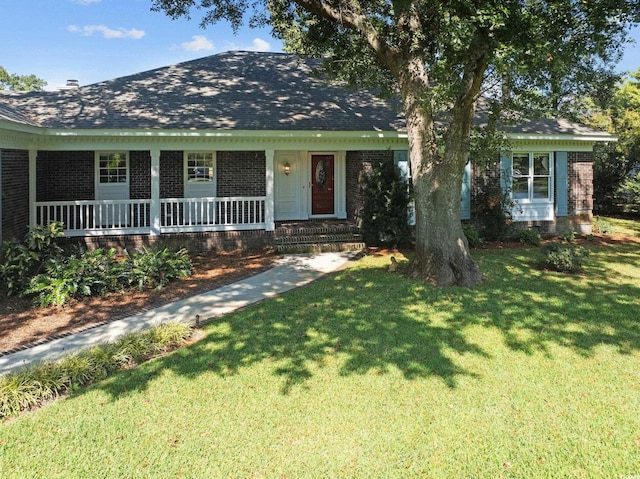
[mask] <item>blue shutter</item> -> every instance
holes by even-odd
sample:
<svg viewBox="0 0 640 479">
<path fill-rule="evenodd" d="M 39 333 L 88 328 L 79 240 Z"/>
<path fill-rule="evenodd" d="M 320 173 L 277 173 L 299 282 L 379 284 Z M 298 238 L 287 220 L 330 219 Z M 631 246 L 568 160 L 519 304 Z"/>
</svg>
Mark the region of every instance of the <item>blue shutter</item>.
<svg viewBox="0 0 640 479">
<path fill-rule="evenodd" d="M 568 216 L 568 156 L 567 152 L 555 152 L 555 170 L 556 178 L 555 176 L 556 192 L 556 216 Z"/>
<path fill-rule="evenodd" d="M 503 192 L 511 189 L 512 183 L 512 158 L 510 153 L 502 152 L 500 160 L 500 178 L 501 188 Z"/>
<path fill-rule="evenodd" d="M 471 162 L 472 161 L 468 160 L 465 166 L 462 184 L 461 194 L 460 215 L 460 219 L 467 220 L 471 218 Z"/>
</svg>

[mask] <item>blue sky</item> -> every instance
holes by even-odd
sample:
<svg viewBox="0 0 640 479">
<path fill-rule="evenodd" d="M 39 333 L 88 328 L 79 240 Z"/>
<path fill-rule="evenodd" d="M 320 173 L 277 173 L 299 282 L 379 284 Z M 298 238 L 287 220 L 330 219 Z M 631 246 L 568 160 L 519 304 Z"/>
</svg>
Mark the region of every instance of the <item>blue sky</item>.
<svg viewBox="0 0 640 479">
<path fill-rule="evenodd" d="M 247 28 L 235 35 L 227 24 L 221 23 L 203 30 L 199 26 L 197 11 L 192 19 L 171 20 L 162 13 L 150 12 L 151 0 L 0 0 L 2 23 L 0 30 L 0 64 L 10 72 L 22 75 L 32 73 L 48 82 L 48 89 L 56 89 L 65 84 L 67 79 L 77 79 L 81 85 L 85 85 L 230 50 L 282 51 L 282 44 L 271 37 L 269 29 L 255 30 Z M 620 70 L 636 70 L 640 65 L 640 28 L 635 28 L 632 35 L 638 43 L 627 46 L 623 60 L 619 66 Z"/>
</svg>

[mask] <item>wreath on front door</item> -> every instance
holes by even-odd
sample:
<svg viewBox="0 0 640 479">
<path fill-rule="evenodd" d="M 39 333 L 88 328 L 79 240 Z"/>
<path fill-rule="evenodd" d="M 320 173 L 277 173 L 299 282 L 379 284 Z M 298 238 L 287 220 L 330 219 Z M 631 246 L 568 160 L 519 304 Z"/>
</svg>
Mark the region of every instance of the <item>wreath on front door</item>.
<svg viewBox="0 0 640 479">
<path fill-rule="evenodd" d="M 327 174 L 324 162 L 323 160 L 319 160 L 316 166 L 315 174 L 316 186 L 321 189 L 325 186 L 327 178 Z"/>
</svg>

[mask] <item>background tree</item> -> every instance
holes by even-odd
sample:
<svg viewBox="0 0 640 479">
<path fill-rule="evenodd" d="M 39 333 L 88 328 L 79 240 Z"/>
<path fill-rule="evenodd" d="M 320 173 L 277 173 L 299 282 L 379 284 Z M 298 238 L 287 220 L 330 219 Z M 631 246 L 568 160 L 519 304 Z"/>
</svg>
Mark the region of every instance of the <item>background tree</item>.
<svg viewBox="0 0 640 479">
<path fill-rule="evenodd" d="M 202 27 L 226 18 L 237 29 L 249 13 L 249 24 L 269 24 L 288 50 L 301 54 L 326 57 L 326 70 L 352 85 L 380 88 L 385 93 L 398 93 L 406 120 L 416 216 L 416 252 L 411 267 L 413 273 L 438 285 L 474 285 L 482 280 L 481 272 L 471 257 L 459 218 L 460 193 L 476 105 L 488 78 L 498 79 L 522 76 L 539 79 L 565 78 L 579 58 L 593 58 L 604 63 L 611 61 L 623 43 L 626 26 L 640 17 L 640 6 L 636 0 L 547 1 L 539 0 L 360 0 L 267 0 L 263 2 L 244 0 L 153 0 L 152 9 L 165 12 L 172 17 L 188 16 L 194 6 L 205 10 Z M 435 120 L 443 113 L 447 120 L 446 125 L 439 129 Z"/>
<path fill-rule="evenodd" d="M 592 107 L 583 118 L 584 122 L 609 131 L 619 137 L 617 142 L 600 146 L 596 151 L 594 162 L 594 188 L 595 210 L 600 213 L 619 213 L 621 205 L 629 201 L 636 203 L 640 200 L 640 180 L 633 173 L 640 165 L 640 68 L 636 71 L 629 73 L 624 80 L 616 85 L 607 101 L 600 103 L 592 101 Z"/>
<path fill-rule="evenodd" d="M 8 73 L 4 67 L 0 66 L 0 90 L 36 91 L 42 90 L 48 83 L 32 74 L 28 75 L 20 75 Z"/>
</svg>

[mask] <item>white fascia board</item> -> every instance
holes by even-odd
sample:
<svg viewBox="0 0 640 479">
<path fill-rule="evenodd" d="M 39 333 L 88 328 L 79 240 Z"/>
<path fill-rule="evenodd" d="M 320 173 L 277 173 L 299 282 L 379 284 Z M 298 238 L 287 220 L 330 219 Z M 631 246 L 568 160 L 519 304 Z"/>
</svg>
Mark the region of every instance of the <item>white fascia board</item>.
<svg viewBox="0 0 640 479">
<path fill-rule="evenodd" d="M 552 134 L 533 134 L 511 133 L 507 133 L 506 136 L 509 140 L 540 141 L 574 141 L 589 142 L 593 143 L 598 142 L 618 142 L 618 137 L 614 135 L 599 135 L 595 134 L 591 135 L 574 135 Z"/>
<path fill-rule="evenodd" d="M 191 138 L 265 138 L 288 139 L 320 138 L 329 139 L 406 139 L 408 135 L 404 132 L 390 131 L 348 131 L 270 130 L 171 130 L 153 129 L 143 130 L 131 129 L 127 130 L 111 129 L 50 129 L 46 131 L 46 136 L 63 137 L 95 137 L 174 138 L 186 139 Z"/>
</svg>

